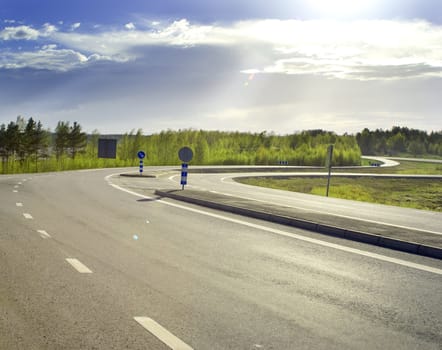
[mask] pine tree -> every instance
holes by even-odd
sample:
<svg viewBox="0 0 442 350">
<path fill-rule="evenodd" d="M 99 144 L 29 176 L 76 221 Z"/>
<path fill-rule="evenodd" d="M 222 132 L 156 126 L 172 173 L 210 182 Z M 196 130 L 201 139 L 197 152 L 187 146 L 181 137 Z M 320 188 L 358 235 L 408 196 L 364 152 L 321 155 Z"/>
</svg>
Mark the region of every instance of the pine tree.
<svg viewBox="0 0 442 350">
<path fill-rule="evenodd" d="M 59 121 L 55 130 L 55 148 L 56 158 L 59 159 L 65 154 L 68 148 L 69 144 L 69 139 L 70 129 L 69 122 L 65 122 Z"/>
<path fill-rule="evenodd" d="M 38 168 L 38 160 L 40 155 L 44 154 L 48 144 L 48 133 L 44 130 L 41 122 L 36 123 L 31 117 L 27 122 L 23 136 L 23 145 L 25 152 L 25 157 L 28 159 L 33 158 L 35 165 L 36 171 Z"/>
<path fill-rule="evenodd" d="M 86 133 L 82 132 L 82 130 L 81 125 L 74 121 L 73 126 L 69 128 L 68 141 L 68 145 L 70 152 L 71 158 L 75 160 L 77 153 L 82 151 L 86 146 L 87 141 L 87 137 Z"/>
</svg>

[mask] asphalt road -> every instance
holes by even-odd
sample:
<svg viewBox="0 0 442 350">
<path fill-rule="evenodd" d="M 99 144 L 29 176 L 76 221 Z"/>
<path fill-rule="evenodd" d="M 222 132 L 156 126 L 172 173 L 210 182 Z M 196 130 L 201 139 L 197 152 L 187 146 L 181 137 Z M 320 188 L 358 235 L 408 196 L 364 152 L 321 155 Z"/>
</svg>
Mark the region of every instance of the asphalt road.
<svg viewBox="0 0 442 350">
<path fill-rule="evenodd" d="M 121 171 L 105 170 L 36 175 L 0 176 L 0 349 L 324 349 L 440 349 L 442 342 L 442 261 L 341 240 L 287 227 L 157 198 L 151 192 L 169 182 L 168 178 L 140 180 L 108 176 Z M 353 250 L 336 249 L 350 246 Z"/>
<path fill-rule="evenodd" d="M 266 203 L 275 203 L 285 206 L 323 214 L 330 214 L 347 218 L 354 218 L 369 223 L 379 223 L 397 226 L 415 230 L 419 230 L 442 235 L 442 213 L 369 203 L 322 196 L 314 196 L 307 194 L 286 191 L 241 184 L 235 181 L 233 178 L 255 176 L 274 176 L 276 172 L 268 173 L 259 172 L 251 173 L 220 173 L 206 174 L 190 173 L 188 179 L 188 188 L 200 189 L 233 196 L 241 198 L 245 198 Z M 170 183 L 164 182 L 164 186 L 179 188 L 180 174 L 164 174 L 162 178 Z M 316 173 L 281 173 L 282 176 L 309 176 Z M 354 174 L 362 177 L 365 174 Z M 350 173 L 336 175 L 349 175 Z M 376 176 L 374 173 L 368 176 Z M 406 177 L 408 175 L 400 175 Z"/>
</svg>

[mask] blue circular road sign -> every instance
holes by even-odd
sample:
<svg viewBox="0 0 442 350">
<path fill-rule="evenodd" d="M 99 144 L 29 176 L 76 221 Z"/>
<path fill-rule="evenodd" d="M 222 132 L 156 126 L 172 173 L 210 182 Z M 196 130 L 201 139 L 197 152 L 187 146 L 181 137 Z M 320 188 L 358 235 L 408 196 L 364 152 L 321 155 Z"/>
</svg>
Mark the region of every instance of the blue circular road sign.
<svg viewBox="0 0 442 350">
<path fill-rule="evenodd" d="M 145 158 L 145 152 L 143 151 L 139 151 L 138 154 L 137 153 L 139 159 L 141 159 Z"/>
<path fill-rule="evenodd" d="M 193 150 L 188 147 L 184 147 L 180 149 L 178 154 L 181 161 L 186 163 L 191 161 L 193 157 Z"/>
</svg>

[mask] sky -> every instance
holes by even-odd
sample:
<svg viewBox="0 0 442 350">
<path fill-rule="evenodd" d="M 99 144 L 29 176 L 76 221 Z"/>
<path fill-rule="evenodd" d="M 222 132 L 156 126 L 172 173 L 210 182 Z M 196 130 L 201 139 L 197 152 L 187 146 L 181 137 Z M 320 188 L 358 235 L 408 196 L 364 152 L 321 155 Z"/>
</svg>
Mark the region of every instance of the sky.
<svg viewBox="0 0 442 350">
<path fill-rule="evenodd" d="M 144 135 L 166 130 L 193 129 L 262 132 L 285 134 L 311 129 L 320 129 L 353 134 L 364 129 L 389 129 L 395 125 L 429 131 L 442 131 L 442 0 L 173 0 L 0 0 L 0 124 L 6 124 L 20 116 L 41 121 L 45 127 L 54 130 L 58 121 L 77 121 L 87 133 L 96 130 L 102 134 L 119 134 L 142 128 Z"/>
</svg>

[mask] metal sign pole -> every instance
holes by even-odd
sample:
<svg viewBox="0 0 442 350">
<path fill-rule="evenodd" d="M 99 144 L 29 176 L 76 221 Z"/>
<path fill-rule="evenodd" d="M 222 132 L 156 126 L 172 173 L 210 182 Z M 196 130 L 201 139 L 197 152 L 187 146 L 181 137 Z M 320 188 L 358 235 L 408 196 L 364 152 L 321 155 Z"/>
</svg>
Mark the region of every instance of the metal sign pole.
<svg viewBox="0 0 442 350">
<path fill-rule="evenodd" d="M 326 191 L 326 195 L 328 198 L 329 194 L 330 179 L 331 177 L 331 166 L 329 166 L 328 171 L 327 187 Z"/>
</svg>

